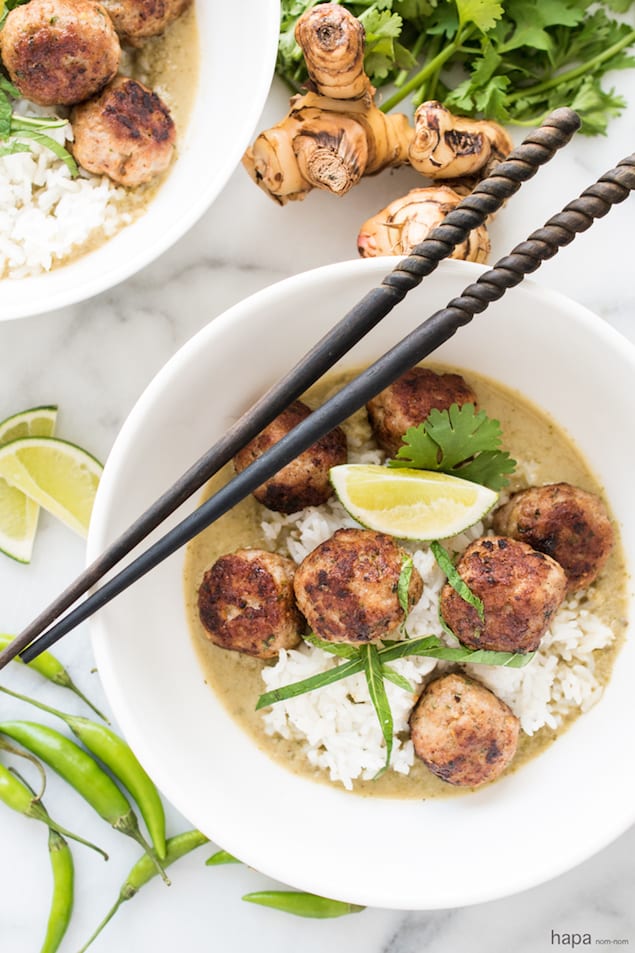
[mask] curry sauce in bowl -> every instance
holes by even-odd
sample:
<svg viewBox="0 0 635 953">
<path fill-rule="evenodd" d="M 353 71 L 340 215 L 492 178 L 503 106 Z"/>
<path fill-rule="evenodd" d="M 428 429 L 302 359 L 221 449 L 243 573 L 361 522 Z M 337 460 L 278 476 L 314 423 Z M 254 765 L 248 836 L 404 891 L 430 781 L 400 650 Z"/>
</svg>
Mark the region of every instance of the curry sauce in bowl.
<svg viewBox="0 0 635 953">
<path fill-rule="evenodd" d="M 251 495 L 188 544 L 184 572 L 185 600 L 194 643 L 206 681 L 231 714 L 262 750 L 293 772 L 370 796 L 408 798 L 445 797 L 475 789 L 470 785 L 451 785 L 430 771 L 412 750 L 408 718 L 424 685 L 444 672 L 443 664 L 408 672 L 418 687 L 409 697 L 387 685 L 395 719 L 392 769 L 382 772 L 384 745 L 361 675 L 352 689 L 352 679 L 281 704 L 261 711 L 255 707 L 264 690 L 312 675 L 319 666 L 320 651 L 305 643 L 281 653 L 282 659 L 261 660 L 214 644 L 200 616 L 198 593 L 206 572 L 222 556 L 244 548 L 277 552 L 299 564 L 321 541 L 352 522 L 337 499 L 287 516 L 266 508 Z M 470 676 L 501 695 L 521 722 L 518 748 L 506 771 L 514 771 L 553 742 L 572 722 L 599 701 L 623 638 L 627 608 L 626 571 L 619 539 L 615 539 L 609 560 L 594 583 L 570 594 L 553 620 L 539 656 L 519 671 L 475 664 L 466 666 Z M 531 486 L 568 483 L 601 499 L 603 491 L 584 457 L 553 419 L 513 391 L 468 370 L 427 364 L 437 372 L 461 373 L 476 395 L 479 407 L 501 424 L 505 448 L 518 463 L 502 498 Z M 421 608 L 414 607 L 405 623 L 410 637 L 444 633 L 438 621 L 438 596 L 444 577 L 428 553 L 429 544 L 410 543 L 409 552 L 419 552 L 418 564 L 425 572 Z M 360 411 L 345 423 L 351 461 L 375 459 L 379 451 L 365 411 Z M 309 406 L 318 407 L 356 372 L 329 375 L 304 398 Z M 456 541 L 455 554 L 492 527 L 491 514 Z M 263 626 L 252 601 L 239 596 L 228 611 L 239 617 L 241 603 L 258 626 Z M 232 477 L 235 469 L 230 465 L 207 486 L 205 499 Z M 386 638 L 399 638 L 399 631 L 386 630 Z"/>
<path fill-rule="evenodd" d="M 599 662 L 595 674 L 604 683 L 600 701 L 558 734 L 558 738 L 515 770 L 460 797 L 367 796 L 293 772 L 269 754 L 228 711 L 201 664 L 188 621 L 198 579 L 192 581 L 189 610 L 183 596 L 184 553 L 177 553 L 103 610 L 91 625 L 99 671 L 117 719 L 140 760 L 178 810 L 223 848 L 272 878 L 311 892 L 356 903 L 404 909 L 453 907 L 501 897 L 544 881 L 574 866 L 624 831 L 633 822 L 633 767 L 624 756 L 624 726 L 634 717 L 635 654 L 632 637 L 635 524 L 628 475 L 635 465 L 631 443 L 623 439 L 632 421 L 634 350 L 602 321 L 574 303 L 528 281 L 467 326 L 434 355 L 434 364 L 460 371 L 477 392 L 486 412 L 501 419 L 504 436 L 519 461 L 544 458 L 549 469 L 536 479 L 577 481 L 606 500 L 619 544 L 588 608 L 612 627 L 618 647 L 607 682 Z M 107 462 L 91 525 L 88 559 L 92 559 L 145 509 L 340 317 L 391 269 L 391 260 L 345 262 L 292 278 L 258 293 L 216 319 L 186 345 L 157 376 L 128 418 Z M 334 372 L 346 374 L 369 363 L 483 272 L 479 266 L 448 261 L 349 354 Z M 547 441 L 562 461 L 549 463 L 541 441 Z M 253 539 L 242 537 L 239 518 L 232 550 Z M 215 554 L 208 547 L 198 566 L 212 562 Z M 514 421 L 517 394 L 522 398 L 517 425 Z M 193 499 L 169 525 L 196 505 Z"/>
<path fill-rule="evenodd" d="M 210 206 L 239 162 L 263 106 L 273 73 L 279 21 L 279 6 L 271 0 L 256 5 L 245 23 L 236 5 L 194 3 L 169 25 L 162 35 L 132 45 L 124 40 L 118 70 L 159 97 L 160 104 L 152 100 L 152 148 L 137 165 L 155 166 L 159 152 L 169 161 L 169 167 L 138 187 L 108 180 L 103 171 L 105 145 L 112 133 L 103 117 L 86 116 L 83 124 L 89 152 L 100 157 L 99 171 L 72 179 L 62 160 L 50 173 L 51 185 L 63 178 L 56 188 L 65 199 L 36 186 L 32 195 L 33 214 L 39 218 L 36 233 L 29 247 L 21 248 L 18 201 L 8 211 L 17 240 L 8 244 L 12 256 L 0 264 L 0 311 L 4 320 L 51 310 L 84 299 L 114 285 L 146 265 L 178 240 Z M 15 189 L 30 174 L 28 154 L 0 158 Z M 151 94 L 127 84 L 127 106 L 145 113 Z M 44 130 L 58 140 L 56 148 L 64 147 L 65 128 Z M 169 110 L 175 127 L 167 139 L 164 110 Z M 123 165 L 126 151 L 117 132 L 114 145 L 121 151 Z M 49 116 L 53 107 L 37 105 L 38 116 Z M 99 7 L 90 0 L 58 0 L 67 4 L 78 3 Z M 231 95 L 227 95 L 225 79 L 229 72 L 233 78 Z M 53 218 L 47 214 L 48 205 L 61 205 Z M 99 93 L 87 103 L 97 105 L 103 94 Z M 82 113 L 84 103 L 67 108 Z M 79 194 L 81 213 L 72 204 Z M 28 9 L 33 3 L 15 9 L 12 14 Z M 104 103 L 104 117 L 113 103 Z M 124 95 L 115 85 L 113 96 Z M 23 111 L 24 102 L 20 101 L 15 108 Z M 71 152 L 79 144 L 69 143 Z"/>
</svg>

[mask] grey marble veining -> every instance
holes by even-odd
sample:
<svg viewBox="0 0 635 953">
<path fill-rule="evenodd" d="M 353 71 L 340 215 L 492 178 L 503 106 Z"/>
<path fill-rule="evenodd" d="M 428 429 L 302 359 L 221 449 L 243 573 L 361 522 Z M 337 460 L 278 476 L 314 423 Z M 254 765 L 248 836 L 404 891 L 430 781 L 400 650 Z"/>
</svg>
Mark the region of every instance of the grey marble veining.
<svg viewBox="0 0 635 953">
<path fill-rule="evenodd" d="M 36 403 L 60 404 L 59 433 L 105 458 L 128 412 L 153 376 L 178 348 L 210 320 L 247 295 L 294 273 L 355 256 L 358 225 L 397 195 L 418 183 L 413 171 L 400 170 L 367 180 L 342 201 L 320 193 L 281 209 L 264 197 L 239 168 L 216 203 L 173 249 L 124 284 L 88 302 L 35 318 L 0 325 L 0 417 Z M 373 910 L 335 921 L 303 921 L 243 904 L 241 894 L 268 884 L 257 872 L 234 867 L 211 869 L 202 866 L 212 847 L 179 863 L 169 891 L 156 881 L 122 909 L 94 947 L 95 952 L 209 953 L 347 950 L 351 953 L 531 953 L 572 948 L 572 937 L 588 934 L 596 948 L 613 939 L 634 946 L 635 831 L 631 830 L 574 870 L 517 896 L 464 909 L 409 913 Z M 631 268 L 635 199 L 629 200 L 541 269 L 535 280 L 578 299 L 635 342 L 635 293 Z M 604 140 L 578 138 L 511 201 L 492 226 L 493 259 L 504 253 L 635 147 L 635 77 L 625 73 L 614 80 L 632 105 Z M 38 825 L 1 809 L 0 814 L 0 950 L 4 953 L 36 953 L 43 936 L 50 886 L 45 834 Z M 74 851 L 77 868 L 76 914 L 62 951 L 78 949 L 111 903 L 138 853 L 134 844 L 123 843 L 53 776 L 45 799 L 52 814 L 98 842 L 113 854 L 108 865 L 81 847 Z M 28 568 L 0 559 L 0 630 L 17 631 L 82 568 L 84 544 L 44 516 L 33 562 Z M 82 687 L 106 709 L 85 626 L 56 649 Z M 82 707 L 22 669 L 12 675 L 12 685 L 78 712 Z M 262 122 L 270 125 L 284 109 L 285 90 L 275 83 Z M 25 707 L 0 697 L 0 718 L 33 716 Z M 169 808 L 170 830 L 184 829 L 188 822 Z M 434 876 L 434 857 L 421 857 L 422 876 Z M 460 863 L 462 844 L 448 844 Z M 540 824 L 539 815 L 518 822 Z"/>
</svg>

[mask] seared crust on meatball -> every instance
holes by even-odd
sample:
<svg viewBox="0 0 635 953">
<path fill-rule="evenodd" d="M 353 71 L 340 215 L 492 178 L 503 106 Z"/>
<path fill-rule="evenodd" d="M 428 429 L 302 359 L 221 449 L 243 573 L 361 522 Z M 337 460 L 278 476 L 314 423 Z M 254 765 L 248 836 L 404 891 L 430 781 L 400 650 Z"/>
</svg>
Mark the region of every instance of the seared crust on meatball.
<svg viewBox="0 0 635 953">
<path fill-rule="evenodd" d="M 368 530 L 356 529 L 341 529 L 310 553 L 296 570 L 294 585 L 298 605 L 314 633 L 323 640 L 334 642 L 365 643 L 387 637 L 405 618 L 399 601 L 398 584 L 406 554 L 389 535 Z M 409 605 L 416 603 L 423 592 L 423 582 L 417 570 L 413 568 L 408 591 Z"/>
<path fill-rule="evenodd" d="M 471 648 L 524 653 L 535 651 L 566 594 L 566 576 L 560 565 L 548 555 L 536 551 L 526 543 L 500 536 L 480 537 L 466 548 L 456 566 L 458 573 L 474 594 L 482 600 L 484 611 L 484 621 L 480 620 L 477 610 L 465 600 L 446 582 L 441 592 L 440 606 L 443 617 L 460 642 Z"/>
<path fill-rule="evenodd" d="M 294 562 L 277 554 L 255 549 L 243 549 L 219 558 L 205 574 L 198 592 L 199 617 L 209 639 L 222 648 L 237 651 L 263 659 L 269 659 L 277 656 L 281 648 L 292 648 L 299 644 L 304 626 L 304 621 L 295 603 L 293 588 Z"/>
<path fill-rule="evenodd" d="M 113 22 L 118 33 L 126 38 L 137 39 L 142 39 L 162 33 L 170 23 L 182 15 L 191 5 L 194 0 L 102 0 Z"/>
<path fill-rule="evenodd" d="M 136 187 L 165 172 L 171 163 L 176 143 L 176 129 L 168 109 L 158 95 L 136 80 L 123 76 L 117 78 L 98 96 L 76 107 L 71 116 L 74 138 L 72 151 L 78 163 L 85 169 L 96 174 L 105 174 L 119 184 L 129 187 Z"/>
<path fill-rule="evenodd" d="M 460 375 L 452 373 L 437 373 L 427 368 L 417 366 L 409 370 L 390 386 L 368 402 L 367 411 L 372 428 L 378 443 L 390 456 L 394 456 L 402 444 L 402 439 L 408 428 L 424 422 L 433 408 L 441 410 L 448 409 L 454 402 L 460 406 L 466 403 L 472 403 L 476 406 L 476 396 L 470 387 Z"/>
<path fill-rule="evenodd" d="M 509 501 L 493 513 L 493 524 L 496 532 L 521 540 L 556 560 L 563 568 L 567 576 L 569 593 L 588 586 L 595 580 L 606 563 L 614 545 L 614 532 L 606 509 L 601 499 L 596 495 L 566 483 L 558 483 L 528 489 L 514 494 Z"/>
<path fill-rule="evenodd" d="M 519 721 L 508 706 L 486 687 L 460 674 L 452 673 L 430 682 L 420 697 L 410 716 L 411 737 L 416 754 L 434 774 L 452 785 L 474 787 L 495 780 L 511 762 L 516 752 L 519 733 Z"/>
<path fill-rule="evenodd" d="M 110 18 L 101 4 L 90 0 L 32 0 L 27 4 L 14 8 L 9 14 L 0 35 L 0 51 L 2 59 L 12 81 L 24 97 L 40 105 L 70 105 L 83 101 L 97 92 L 117 73 L 121 52 L 119 40 Z"/>
<path fill-rule="evenodd" d="M 314 444 L 254 491 L 255 498 L 271 510 L 286 513 L 294 513 L 308 506 L 317 506 L 327 501 L 333 492 L 329 479 L 329 469 L 347 461 L 347 446 L 346 437 L 342 429 L 337 427 Z M 295 401 L 234 457 L 234 465 L 237 472 L 241 472 L 286 435 L 296 426 L 310 415 L 311 409 L 301 401 Z"/>
</svg>

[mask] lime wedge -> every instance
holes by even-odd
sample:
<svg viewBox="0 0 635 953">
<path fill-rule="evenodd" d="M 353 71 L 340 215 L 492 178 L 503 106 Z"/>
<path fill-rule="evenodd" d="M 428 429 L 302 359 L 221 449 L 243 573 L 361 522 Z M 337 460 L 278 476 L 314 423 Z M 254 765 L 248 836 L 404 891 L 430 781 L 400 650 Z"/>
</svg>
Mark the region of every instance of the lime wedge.
<svg viewBox="0 0 635 953">
<path fill-rule="evenodd" d="M 330 478 L 338 498 L 349 513 L 365 527 L 403 539 L 420 540 L 444 539 L 460 533 L 481 519 L 493 507 L 499 495 L 487 487 L 443 473 L 405 468 L 393 469 L 377 465 L 347 464 L 331 468 Z"/>
<path fill-rule="evenodd" d="M 19 490 L 10 486 L 4 479 L 0 479 L 0 550 L 18 561 L 26 563 L 30 562 L 38 521 L 40 508 L 38 504 Z M 57 414 L 57 406 L 43 406 L 29 409 L 14 415 L 0 422 L 0 447 L 8 442 L 29 436 L 38 436 L 51 437 L 54 432 Z"/>
<path fill-rule="evenodd" d="M 0 448 L 0 475 L 9 485 L 25 494 L 80 535 L 86 536 L 95 495 L 103 467 L 95 458 L 76 445 L 50 437 L 25 437 L 13 441 Z"/>
<path fill-rule="evenodd" d="M 58 408 L 54 406 L 40 406 L 20 412 L 0 422 L 0 446 L 11 441 L 28 436 L 38 436 L 51 437 L 54 433 Z"/>
</svg>

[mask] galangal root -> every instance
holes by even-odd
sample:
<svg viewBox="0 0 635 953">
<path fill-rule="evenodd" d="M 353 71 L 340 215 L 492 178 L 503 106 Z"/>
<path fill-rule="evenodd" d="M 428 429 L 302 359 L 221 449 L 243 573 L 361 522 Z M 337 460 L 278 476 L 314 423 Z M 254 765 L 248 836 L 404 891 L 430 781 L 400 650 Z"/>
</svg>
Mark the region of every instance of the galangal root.
<svg viewBox="0 0 635 953">
<path fill-rule="evenodd" d="M 409 149 L 409 163 L 418 171 L 441 184 L 412 190 L 406 195 L 395 200 L 363 224 L 358 235 L 358 252 L 364 257 L 383 255 L 406 255 L 431 232 L 474 186 L 511 152 L 513 145 L 505 130 L 494 122 L 473 120 L 455 116 L 439 102 L 431 101 L 420 105 L 415 114 L 415 134 Z M 483 263 L 487 261 L 491 245 L 485 224 L 471 232 L 468 239 L 454 249 L 451 257 Z"/>
<path fill-rule="evenodd" d="M 306 94 L 293 97 L 287 117 L 271 129 L 262 133 L 245 153 L 243 163 L 254 181 L 276 201 L 283 205 L 290 201 L 303 199 L 314 187 L 342 196 L 364 176 L 376 173 L 389 166 L 406 164 L 413 131 L 405 115 L 399 114 L 384 115 L 374 101 L 374 89 L 365 73 L 363 64 L 365 32 L 359 20 L 338 4 L 326 3 L 310 9 L 298 20 L 295 33 L 297 41 L 303 51 L 312 87 Z"/>
<path fill-rule="evenodd" d="M 403 197 L 396 199 L 362 225 L 357 240 L 358 253 L 363 257 L 373 257 L 385 255 L 408 255 L 415 246 L 425 239 L 430 232 L 442 222 L 446 214 L 455 208 L 463 198 L 450 187 L 443 185 L 413 189 Z M 483 263 L 487 260 L 491 248 L 486 226 L 482 225 L 471 232 L 466 241 L 457 246 L 450 257 Z"/>
<path fill-rule="evenodd" d="M 409 161 L 413 168 L 432 179 L 456 179 L 474 176 L 476 181 L 483 178 L 512 151 L 513 144 L 505 129 L 493 121 L 477 120 L 455 116 L 439 102 L 431 101 L 421 104 L 415 114 L 415 132 L 409 148 Z"/>
<path fill-rule="evenodd" d="M 256 183 L 279 204 L 303 199 L 314 187 L 344 196 L 363 176 L 408 163 L 429 179 L 445 181 L 443 186 L 415 189 L 393 202 L 362 225 L 358 239 L 358 251 L 364 256 L 408 254 L 460 201 L 463 196 L 511 152 L 513 145 L 505 130 L 494 122 L 457 117 L 436 100 L 424 103 L 416 110 L 414 130 L 404 114 L 384 114 L 374 101 L 375 91 L 364 70 L 365 30 L 358 19 L 337 3 L 322 3 L 306 11 L 298 20 L 294 36 L 303 51 L 310 79 L 308 92 L 291 98 L 290 111 L 283 121 L 261 134 L 243 156 L 243 164 Z M 484 263 L 490 248 L 486 227 L 481 225 L 451 256 Z"/>
</svg>

